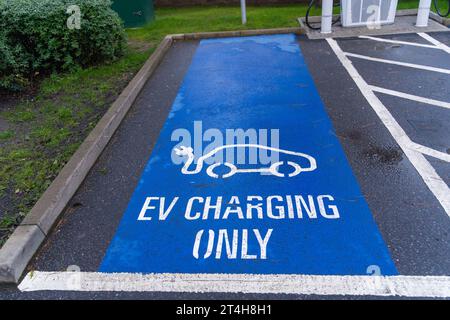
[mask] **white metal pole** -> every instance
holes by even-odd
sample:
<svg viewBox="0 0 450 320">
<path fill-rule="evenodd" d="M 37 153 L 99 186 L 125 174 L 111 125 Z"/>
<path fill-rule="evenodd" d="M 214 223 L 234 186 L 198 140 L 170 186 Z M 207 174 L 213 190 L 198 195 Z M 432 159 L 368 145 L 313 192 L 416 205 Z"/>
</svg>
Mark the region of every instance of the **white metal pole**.
<svg viewBox="0 0 450 320">
<path fill-rule="evenodd" d="M 321 33 L 331 33 L 333 8 L 333 0 L 322 0 L 322 6 L 321 27 Z"/>
<path fill-rule="evenodd" d="M 241 12 L 242 20 L 242 24 L 246 24 L 247 20 L 246 13 L 246 1 L 244 0 L 242 0 L 240 1 L 241 5 Z"/>
<path fill-rule="evenodd" d="M 419 6 L 418 9 L 416 24 L 417 27 L 426 27 L 428 24 L 429 15 L 430 11 L 431 4 L 431 0 L 420 0 Z"/>
</svg>

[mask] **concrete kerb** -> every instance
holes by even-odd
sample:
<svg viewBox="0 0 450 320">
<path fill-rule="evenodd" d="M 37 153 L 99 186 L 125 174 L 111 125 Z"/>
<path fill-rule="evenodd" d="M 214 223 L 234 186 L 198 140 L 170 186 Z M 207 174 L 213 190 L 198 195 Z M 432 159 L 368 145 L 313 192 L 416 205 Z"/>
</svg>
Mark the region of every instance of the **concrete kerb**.
<svg viewBox="0 0 450 320">
<path fill-rule="evenodd" d="M 433 12 L 430 12 L 430 18 L 442 24 L 447 27 L 450 26 L 450 18 L 447 18 L 441 17 L 437 14 Z"/>
<path fill-rule="evenodd" d="M 196 40 L 212 38 L 236 37 L 245 36 L 259 35 L 278 34 L 284 34 L 288 33 L 303 34 L 304 32 L 303 28 L 299 27 L 292 27 L 290 28 L 283 28 L 265 29 L 247 30 L 231 31 L 209 32 L 192 33 L 184 34 L 175 34 L 169 36 L 174 40 Z"/>
<path fill-rule="evenodd" d="M 303 28 L 284 28 L 215 32 L 209 32 L 167 35 L 143 66 L 118 97 L 51 184 L 31 210 L 27 216 L 9 238 L 0 250 L 0 283 L 18 283 L 25 269 L 44 241 L 46 237 L 89 172 L 132 106 L 136 98 L 175 40 L 194 40 L 212 38 L 290 33 L 303 34 Z"/>
</svg>

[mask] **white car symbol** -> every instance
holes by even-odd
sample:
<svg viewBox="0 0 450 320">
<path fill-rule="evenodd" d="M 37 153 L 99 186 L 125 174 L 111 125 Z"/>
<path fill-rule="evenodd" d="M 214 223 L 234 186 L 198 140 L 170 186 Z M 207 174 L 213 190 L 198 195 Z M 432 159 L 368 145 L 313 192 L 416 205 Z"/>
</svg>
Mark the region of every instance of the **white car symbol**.
<svg viewBox="0 0 450 320">
<path fill-rule="evenodd" d="M 199 173 L 203 169 L 204 162 L 207 158 L 211 157 L 218 152 L 230 148 L 255 148 L 273 151 L 280 153 L 302 157 L 309 161 L 309 166 L 305 167 L 300 166 L 297 162 L 289 161 L 285 162 L 294 169 L 291 173 L 287 174 L 288 177 L 292 177 L 297 175 L 302 172 L 314 171 L 317 167 L 316 160 L 312 156 L 302 153 L 255 144 L 234 144 L 230 145 L 226 145 L 216 148 L 204 155 L 198 158 L 194 169 L 189 169 L 193 163 L 195 158 L 192 147 L 181 146 L 178 148 L 174 148 L 176 155 L 182 156 L 186 156 L 187 160 L 181 170 L 182 174 L 190 175 Z M 232 176 L 237 173 L 268 173 L 278 177 L 284 177 L 287 175 L 279 171 L 280 166 L 284 164 L 283 160 L 272 164 L 268 167 L 255 169 L 239 169 L 233 163 L 225 162 L 222 164 L 229 168 L 229 171 L 221 176 L 223 178 L 227 178 Z M 206 172 L 211 178 L 219 178 L 219 175 L 213 171 L 223 163 L 217 162 L 207 167 Z"/>
</svg>

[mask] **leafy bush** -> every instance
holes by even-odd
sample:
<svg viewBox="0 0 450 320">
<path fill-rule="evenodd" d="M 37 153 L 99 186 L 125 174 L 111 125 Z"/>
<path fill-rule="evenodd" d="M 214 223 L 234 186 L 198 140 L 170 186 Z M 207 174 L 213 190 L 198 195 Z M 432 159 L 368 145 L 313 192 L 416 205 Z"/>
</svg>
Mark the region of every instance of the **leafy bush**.
<svg viewBox="0 0 450 320">
<path fill-rule="evenodd" d="M 13 46 L 9 45 L 5 36 L 0 32 L 0 88 L 4 88 L 12 90 L 17 90 L 26 85 L 26 81 L 21 74 L 27 68 L 24 64 L 25 59 L 24 58 L 20 46 L 17 45 Z"/>
<path fill-rule="evenodd" d="M 111 0 L 0 0 L 0 88 L 11 90 L 17 90 L 39 74 L 60 71 L 69 71 L 76 68 L 89 66 L 114 60 L 123 54 L 126 45 L 125 34 L 121 20 L 111 8 Z M 73 12 L 66 12 L 71 5 L 77 5 L 80 9 L 80 28 L 68 28 L 67 21 Z"/>
</svg>

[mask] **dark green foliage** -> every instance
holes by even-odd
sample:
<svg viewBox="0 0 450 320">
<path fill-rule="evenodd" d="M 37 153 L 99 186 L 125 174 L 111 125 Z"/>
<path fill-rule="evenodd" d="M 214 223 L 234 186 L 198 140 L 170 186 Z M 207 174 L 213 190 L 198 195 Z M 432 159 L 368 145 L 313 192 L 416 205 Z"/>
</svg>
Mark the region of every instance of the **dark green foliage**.
<svg viewBox="0 0 450 320">
<path fill-rule="evenodd" d="M 112 61 L 123 54 L 126 45 L 125 34 L 121 21 L 117 14 L 110 8 L 111 4 L 110 0 L 0 0 L 0 88 L 11 90 L 17 90 L 24 86 L 30 80 L 40 74 L 47 74 L 62 71 L 70 71 L 80 67 L 85 67 Z M 67 12 L 70 5 L 77 5 L 80 9 L 81 16 L 79 29 L 70 29 L 67 25 L 67 21 L 73 12 Z"/>
</svg>

